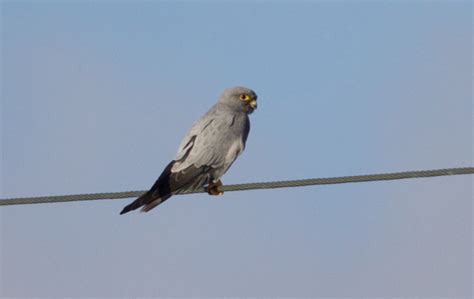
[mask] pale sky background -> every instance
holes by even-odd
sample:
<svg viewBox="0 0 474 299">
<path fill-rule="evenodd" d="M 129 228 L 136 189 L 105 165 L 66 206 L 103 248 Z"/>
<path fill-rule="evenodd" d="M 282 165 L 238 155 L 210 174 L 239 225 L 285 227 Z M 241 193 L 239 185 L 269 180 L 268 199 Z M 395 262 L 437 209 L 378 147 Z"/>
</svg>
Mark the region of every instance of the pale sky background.
<svg viewBox="0 0 474 299">
<path fill-rule="evenodd" d="M 252 128 L 246 151 L 223 178 L 224 183 L 234 183 L 472 166 L 472 66 L 473 7 L 471 1 L 273 2 L 135 2 L 97 1 L 53 2 L 1 1 L 1 127 L 1 198 L 148 189 L 173 156 L 184 133 L 214 102 L 225 87 L 244 84 L 259 94 L 259 109 L 251 116 Z M 135 213 L 119 216 L 120 209 L 134 199 L 1 207 L 1 259 L 0 296 L 9 298 L 148 297 L 429 297 L 470 298 L 472 294 L 472 176 L 460 176 L 412 180 L 228 193 L 219 199 L 203 195 L 176 196 L 148 214 Z"/>
</svg>

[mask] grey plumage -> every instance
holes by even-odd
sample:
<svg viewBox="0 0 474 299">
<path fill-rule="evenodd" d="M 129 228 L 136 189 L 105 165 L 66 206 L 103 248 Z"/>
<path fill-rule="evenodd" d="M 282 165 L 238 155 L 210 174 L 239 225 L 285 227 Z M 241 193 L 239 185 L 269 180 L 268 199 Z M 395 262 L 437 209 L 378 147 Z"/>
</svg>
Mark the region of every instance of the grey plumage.
<svg viewBox="0 0 474 299">
<path fill-rule="evenodd" d="M 220 179 L 244 149 L 250 128 L 250 124 L 248 114 L 252 113 L 256 107 L 257 94 L 250 89 L 243 87 L 227 88 L 213 107 L 193 125 L 183 139 L 178 149 L 175 159 L 169 163 L 150 190 L 124 208 L 120 214 L 142 207 L 142 211 L 147 212 L 174 195 L 184 191 L 201 189 L 205 186 L 220 185 Z M 217 195 L 209 190 L 209 194 Z"/>
</svg>

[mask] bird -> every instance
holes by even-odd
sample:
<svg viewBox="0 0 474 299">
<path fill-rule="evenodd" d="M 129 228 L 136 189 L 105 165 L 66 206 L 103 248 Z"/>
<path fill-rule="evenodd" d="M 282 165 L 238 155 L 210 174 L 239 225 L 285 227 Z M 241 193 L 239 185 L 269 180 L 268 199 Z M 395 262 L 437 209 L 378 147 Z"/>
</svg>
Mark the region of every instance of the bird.
<svg viewBox="0 0 474 299">
<path fill-rule="evenodd" d="M 194 123 L 180 143 L 176 156 L 166 167 L 150 189 L 131 203 L 123 208 L 121 215 L 140 208 L 142 212 L 148 212 L 174 195 L 185 192 L 205 189 L 209 195 L 217 196 L 223 194 L 221 178 L 231 166 L 240 154 L 244 151 L 250 130 L 250 124 L 249 115 L 257 109 L 257 94 L 251 89 L 244 87 L 239 86 L 225 89 L 214 105 L 198 120 Z"/>
</svg>

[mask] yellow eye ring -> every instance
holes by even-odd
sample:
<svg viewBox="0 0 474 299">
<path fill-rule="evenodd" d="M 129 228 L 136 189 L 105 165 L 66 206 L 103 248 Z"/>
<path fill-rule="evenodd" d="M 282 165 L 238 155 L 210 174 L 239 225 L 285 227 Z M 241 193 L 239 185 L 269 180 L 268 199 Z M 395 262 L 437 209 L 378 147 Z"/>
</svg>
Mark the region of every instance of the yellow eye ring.
<svg viewBox="0 0 474 299">
<path fill-rule="evenodd" d="M 241 94 L 240 97 L 241 100 L 246 101 L 250 99 L 248 95 L 244 94 Z"/>
</svg>

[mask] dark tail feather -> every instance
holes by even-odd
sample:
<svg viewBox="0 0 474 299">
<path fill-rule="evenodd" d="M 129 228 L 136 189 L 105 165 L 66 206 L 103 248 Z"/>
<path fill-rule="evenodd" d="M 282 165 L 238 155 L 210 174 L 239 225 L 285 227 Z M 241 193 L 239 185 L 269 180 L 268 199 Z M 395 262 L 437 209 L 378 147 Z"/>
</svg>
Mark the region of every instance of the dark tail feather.
<svg viewBox="0 0 474 299">
<path fill-rule="evenodd" d="M 171 161 L 149 191 L 145 193 L 123 209 L 119 214 L 124 214 L 128 212 L 142 207 L 141 212 L 147 212 L 165 201 L 173 195 L 181 191 L 192 190 L 198 189 L 209 182 L 211 176 L 207 173 L 210 167 L 204 166 L 197 167 L 193 165 L 179 172 L 173 173 L 171 171 L 175 161 Z"/>
<path fill-rule="evenodd" d="M 175 161 L 171 161 L 154 184 L 150 190 L 142 195 L 130 204 L 123 208 L 123 209 L 120 213 L 121 215 L 133 210 L 143 207 L 141 212 L 147 212 L 161 203 L 165 201 L 172 196 L 169 184 L 169 179 L 172 167 Z"/>
<path fill-rule="evenodd" d="M 124 207 L 120 214 L 121 215 L 126 213 L 137 209 L 144 205 L 148 202 L 151 201 L 151 197 L 150 192 L 146 192 L 130 204 Z"/>
<path fill-rule="evenodd" d="M 148 202 L 142 207 L 141 212 L 147 212 L 154 208 L 165 201 L 173 195 L 165 195 L 167 196 L 160 197 Z"/>
<path fill-rule="evenodd" d="M 139 208 L 142 207 L 141 211 L 143 212 L 147 212 L 165 201 L 173 195 L 170 194 L 158 197 L 153 197 L 153 193 L 149 191 L 142 195 L 130 204 L 124 207 L 120 214 L 121 215 Z"/>
</svg>

